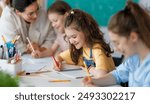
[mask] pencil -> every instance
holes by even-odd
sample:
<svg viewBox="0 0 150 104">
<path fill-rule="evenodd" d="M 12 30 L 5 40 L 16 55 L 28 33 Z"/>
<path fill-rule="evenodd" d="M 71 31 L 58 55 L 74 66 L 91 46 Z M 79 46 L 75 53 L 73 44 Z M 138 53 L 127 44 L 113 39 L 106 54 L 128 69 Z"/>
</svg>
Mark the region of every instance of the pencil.
<svg viewBox="0 0 150 104">
<path fill-rule="evenodd" d="M 31 46 L 32 51 L 35 52 L 35 51 L 31 43 L 31 42 L 28 37 L 26 37 L 27 41 L 28 41 L 30 46 Z"/>
<path fill-rule="evenodd" d="M 2 34 L 2 39 L 6 45 L 6 40 L 4 36 Z"/>
<path fill-rule="evenodd" d="M 43 71 L 31 72 L 27 72 L 24 74 L 28 75 L 35 74 L 40 74 L 50 72 L 49 70 L 45 70 L 47 71 Z"/>
<path fill-rule="evenodd" d="M 54 61 L 57 66 L 58 68 L 59 66 L 59 64 L 56 60 L 53 54 L 52 57 Z"/>
<path fill-rule="evenodd" d="M 50 80 L 47 82 L 71 82 L 71 80 Z"/>
<path fill-rule="evenodd" d="M 12 39 L 12 44 L 16 44 L 15 43 L 20 37 L 18 34 L 14 39 L 13 41 Z"/>
<path fill-rule="evenodd" d="M 84 61 L 86 73 L 89 81 L 90 79 L 91 81 L 90 72 L 89 74 L 88 68 L 85 62 Z"/>
<path fill-rule="evenodd" d="M 20 76 L 24 74 L 25 72 L 25 70 L 23 70 L 19 72 L 18 71 L 17 76 Z"/>
</svg>

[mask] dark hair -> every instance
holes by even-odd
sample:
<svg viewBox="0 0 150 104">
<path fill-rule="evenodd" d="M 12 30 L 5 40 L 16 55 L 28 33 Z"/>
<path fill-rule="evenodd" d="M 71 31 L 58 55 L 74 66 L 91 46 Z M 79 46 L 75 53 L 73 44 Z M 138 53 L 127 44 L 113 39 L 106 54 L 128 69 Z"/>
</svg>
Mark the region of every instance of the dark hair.
<svg viewBox="0 0 150 104">
<path fill-rule="evenodd" d="M 12 7 L 20 12 L 24 12 L 26 7 L 27 7 L 33 3 L 37 1 L 38 0 L 12 0 L 11 3 L 12 1 L 11 5 Z"/>
<path fill-rule="evenodd" d="M 112 31 L 114 33 L 118 34 L 118 35 L 127 37 L 129 36 L 131 32 L 135 32 L 137 33 L 139 38 L 143 41 L 148 48 L 150 48 L 150 41 L 149 43 L 150 39 L 150 18 L 146 11 L 143 9 L 137 4 L 130 1 L 128 1 L 126 6 L 125 9 L 120 11 L 112 17 L 110 21 L 108 26 L 108 30 Z"/>
<path fill-rule="evenodd" d="M 108 44 L 104 41 L 103 34 L 100 30 L 98 25 L 97 23 L 89 14 L 78 9 L 71 9 L 73 10 L 69 11 L 68 15 L 65 20 L 65 28 L 69 27 L 69 26 L 73 25 L 74 27 L 77 31 L 81 31 L 83 32 L 85 36 L 85 40 L 88 47 L 92 48 L 93 47 L 95 43 L 97 43 L 101 45 L 104 51 L 107 56 L 110 56 L 110 52 L 111 54 L 112 52 Z M 71 57 L 74 63 L 75 62 L 77 65 L 80 56 L 82 52 L 83 49 L 82 48 L 78 50 L 74 47 L 76 46 L 71 45 L 70 52 L 71 50 Z"/>
<path fill-rule="evenodd" d="M 65 2 L 61 0 L 58 0 L 54 2 L 48 9 L 48 13 L 52 12 L 57 13 L 61 15 L 64 15 L 67 11 L 71 10 L 71 7 Z"/>
</svg>

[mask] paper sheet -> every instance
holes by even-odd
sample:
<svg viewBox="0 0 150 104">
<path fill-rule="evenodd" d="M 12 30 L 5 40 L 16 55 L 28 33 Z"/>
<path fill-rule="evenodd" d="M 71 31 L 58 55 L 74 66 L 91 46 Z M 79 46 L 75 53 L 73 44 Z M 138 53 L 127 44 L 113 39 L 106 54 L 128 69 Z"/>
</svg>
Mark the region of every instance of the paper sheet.
<svg viewBox="0 0 150 104">
<path fill-rule="evenodd" d="M 31 55 L 30 55 L 26 54 L 28 55 L 24 55 L 22 56 L 23 64 L 22 62 L 23 66 L 22 64 L 22 69 L 26 71 L 27 72 L 34 72 L 38 71 L 43 68 L 47 66 L 51 66 L 51 64 L 50 64 L 52 60 L 51 59 L 50 57 L 45 58 L 41 58 L 37 59 L 31 57 Z"/>
</svg>

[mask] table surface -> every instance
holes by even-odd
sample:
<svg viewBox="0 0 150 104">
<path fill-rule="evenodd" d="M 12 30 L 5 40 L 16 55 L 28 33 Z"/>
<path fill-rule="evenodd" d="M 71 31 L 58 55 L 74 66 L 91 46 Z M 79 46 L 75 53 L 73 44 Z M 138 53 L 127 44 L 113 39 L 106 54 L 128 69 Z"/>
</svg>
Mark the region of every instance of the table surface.
<svg viewBox="0 0 150 104">
<path fill-rule="evenodd" d="M 20 87 L 51 87 L 83 87 L 83 83 L 82 82 L 83 78 L 77 78 L 77 79 L 69 77 L 59 73 L 53 69 L 53 61 L 52 57 L 43 58 L 37 59 L 32 58 L 30 55 L 27 54 L 22 56 L 22 70 L 24 70 L 31 73 L 36 72 L 40 70 L 41 71 L 45 71 L 47 72 L 32 74 L 29 75 L 23 74 L 19 76 L 20 80 Z M 69 69 L 75 69 L 79 68 L 79 66 L 69 65 L 63 64 L 64 69 L 68 68 Z M 70 80 L 70 82 L 49 82 L 49 80 L 57 80 L 55 79 L 62 80 Z M 109 87 L 122 87 L 119 85 L 113 85 L 111 86 L 106 86 Z M 72 70 L 71 73 L 74 73 L 74 70 Z M 77 71 L 76 73 L 78 73 Z M 40 68 L 42 69 L 39 69 Z"/>
<path fill-rule="evenodd" d="M 22 58 L 23 61 L 22 62 L 23 71 L 24 70 L 27 72 L 31 69 L 32 69 L 31 73 L 33 71 L 38 71 L 39 69 L 37 70 L 36 67 L 38 68 L 37 66 L 42 67 L 42 65 L 44 66 L 40 71 L 44 70 L 47 71 L 47 70 L 50 72 L 46 72 L 38 74 L 34 74 L 26 75 L 26 74 L 19 76 L 20 78 L 20 86 L 28 86 L 45 87 L 81 87 L 83 86 L 82 79 L 83 78 L 74 79 L 76 78 L 70 78 L 63 75 L 53 70 L 53 59 L 51 57 L 45 58 L 35 59 L 33 58 L 29 55 L 23 55 Z M 49 80 L 54 80 L 56 79 L 60 79 L 71 80 L 70 82 L 49 82 Z M 34 64 L 32 65 L 33 67 L 31 68 L 31 65 L 28 64 Z M 69 66 L 69 65 L 66 67 L 72 67 L 71 65 Z M 30 67 L 28 70 L 28 66 Z M 27 69 L 24 69 L 25 67 Z"/>
</svg>

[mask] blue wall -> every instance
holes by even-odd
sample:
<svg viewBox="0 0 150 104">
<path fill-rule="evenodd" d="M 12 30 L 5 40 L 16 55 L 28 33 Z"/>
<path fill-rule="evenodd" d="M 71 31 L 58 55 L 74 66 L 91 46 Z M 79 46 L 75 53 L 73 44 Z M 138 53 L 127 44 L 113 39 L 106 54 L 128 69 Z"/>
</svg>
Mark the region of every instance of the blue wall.
<svg viewBox="0 0 150 104">
<path fill-rule="evenodd" d="M 125 4 L 127 0 L 63 0 L 65 1 L 70 5 L 71 5 L 72 8 L 78 8 L 89 13 L 90 14 L 94 17 L 100 26 L 107 26 L 109 20 L 112 15 L 121 9 L 124 8 Z M 47 7 L 48 7 L 56 0 L 48 0 Z M 137 2 L 140 0 L 134 0 L 133 1 Z"/>
</svg>

